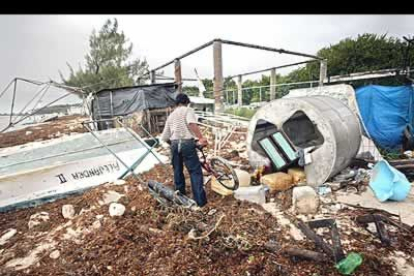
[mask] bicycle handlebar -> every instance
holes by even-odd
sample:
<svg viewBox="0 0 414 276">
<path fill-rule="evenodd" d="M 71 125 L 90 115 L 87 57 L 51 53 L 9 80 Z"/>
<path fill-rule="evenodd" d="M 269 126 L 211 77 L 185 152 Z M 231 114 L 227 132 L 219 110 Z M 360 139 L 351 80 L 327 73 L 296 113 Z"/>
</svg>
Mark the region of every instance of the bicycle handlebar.
<svg viewBox="0 0 414 276">
<path fill-rule="evenodd" d="M 200 150 L 200 151 L 204 150 L 202 149 L 206 147 L 198 143 L 196 143 L 196 148 Z"/>
</svg>

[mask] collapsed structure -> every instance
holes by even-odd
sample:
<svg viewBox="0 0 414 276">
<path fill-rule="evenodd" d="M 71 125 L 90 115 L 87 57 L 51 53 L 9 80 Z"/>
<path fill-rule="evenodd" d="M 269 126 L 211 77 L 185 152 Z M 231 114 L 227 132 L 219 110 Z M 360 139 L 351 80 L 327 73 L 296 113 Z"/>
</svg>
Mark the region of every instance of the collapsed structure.
<svg viewBox="0 0 414 276">
<path fill-rule="evenodd" d="M 123 117 L 131 115 L 135 117 L 137 123 L 141 124 L 151 132 L 158 132 L 163 129 L 163 125 L 171 109 L 175 104 L 176 89 L 177 85 L 174 83 L 168 83 L 164 84 L 144 85 L 138 86 L 108 89 L 101 90 L 94 93 L 91 105 L 92 119 L 98 121 L 98 129 L 103 129 L 115 127 L 114 125 L 103 125 L 114 122 L 106 119 L 112 119 L 118 117 Z M 101 120 L 106 120 L 105 122 Z"/>
<path fill-rule="evenodd" d="M 414 205 L 409 183 L 399 174 L 397 180 L 406 190 L 398 195 L 407 201 L 388 204 L 378 202 L 371 190 L 371 172 L 376 174 L 375 185 L 385 185 L 378 175 L 390 186 L 387 197 L 395 190 L 395 171 L 384 165 L 387 170 L 385 174 L 378 173 L 378 166 L 371 170 L 379 154 L 361 117 L 352 87 L 346 85 L 326 86 L 326 61 L 314 56 L 268 47 L 216 39 L 151 71 L 152 85 L 101 90 L 87 100 L 93 120 L 84 119 L 81 126 L 88 132 L 0 151 L 0 172 L 8 175 L 0 177 L 0 189 L 8 189 L 0 199 L 0 207 L 31 201 L 37 204 L 35 208 L 5 212 L 0 217 L 0 273 L 63 274 L 126 274 L 177 275 L 197 274 L 256 275 L 299 275 L 316 273 L 325 275 L 350 274 L 355 270 L 362 275 L 412 274 L 413 221 L 411 211 Z M 196 103 L 201 127 L 212 144 L 209 153 L 224 157 L 245 176 L 238 190 L 221 194 L 208 185 L 209 205 L 204 209 L 187 209 L 180 205 L 161 206 L 152 196 L 162 202 L 163 191 L 170 191 L 166 197 L 184 202 L 189 198 L 172 193 L 172 169 L 162 164 L 168 162 L 168 147 L 160 146 L 154 136 L 162 127 L 162 120 L 154 119 L 154 111 L 163 113 L 164 119 L 173 103 L 174 95 L 182 89 L 180 59 L 213 44 L 214 70 L 214 109 L 211 100 L 201 99 Z M 222 113 L 223 81 L 221 44 L 226 44 L 309 57 L 314 60 L 299 63 L 321 62 L 319 87 L 292 91 L 284 98 L 276 100 L 275 69 L 300 63 L 266 69 L 271 72 L 271 102 L 259 109 L 251 121 Z M 174 62 L 175 68 L 175 84 L 156 84 L 156 71 Z M 38 199 L 50 197 L 56 199 L 62 194 L 65 199 L 37 206 Z M 355 165 L 354 158 L 358 153 L 371 158 L 363 158 L 361 165 Z M 269 171 L 256 170 L 261 165 L 266 165 Z M 329 233 L 315 230 L 328 227 Z M 367 226 L 375 224 L 375 233 Z M 68 193 L 77 192 L 75 196 L 68 197 Z M 241 89 L 241 75 L 237 75 Z M 210 107 L 215 113 L 208 112 Z"/>
</svg>

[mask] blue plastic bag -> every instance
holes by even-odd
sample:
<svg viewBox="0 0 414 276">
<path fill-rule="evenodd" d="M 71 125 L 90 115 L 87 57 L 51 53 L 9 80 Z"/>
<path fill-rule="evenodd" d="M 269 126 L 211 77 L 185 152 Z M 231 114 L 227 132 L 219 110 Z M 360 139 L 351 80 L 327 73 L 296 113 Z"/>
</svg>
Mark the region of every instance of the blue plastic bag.
<svg viewBox="0 0 414 276">
<path fill-rule="evenodd" d="M 373 191 L 376 197 L 382 202 L 389 200 L 398 201 L 403 201 L 407 197 L 409 193 L 411 188 L 411 184 L 403 174 L 394 168 L 389 165 L 387 161 L 381 159 L 374 167 L 372 172 L 372 176 L 369 184 Z"/>
</svg>

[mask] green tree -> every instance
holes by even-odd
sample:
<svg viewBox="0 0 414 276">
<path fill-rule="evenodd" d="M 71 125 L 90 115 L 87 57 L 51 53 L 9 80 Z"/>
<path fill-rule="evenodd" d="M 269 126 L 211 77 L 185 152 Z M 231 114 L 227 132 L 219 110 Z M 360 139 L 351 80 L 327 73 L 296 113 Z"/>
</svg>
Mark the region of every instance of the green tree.
<svg viewBox="0 0 414 276">
<path fill-rule="evenodd" d="M 208 78 L 202 80 L 202 81 L 205 87 L 207 93 L 208 92 L 212 92 L 214 87 L 213 82 L 211 79 L 206 79 Z M 212 94 L 210 93 L 211 95 L 206 95 L 206 97 L 213 97 Z"/>
<path fill-rule="evenodd" d="M 128 42 L 128 40 L 123 32 L 118 30 L 118 23 L 116 18 L 112 22 L 109 18 L 99 32 L 93 30 L 89 40 L 90 52 L 85 56 L 86 62 L 85 70 L 81 67 L 75 72 L 70 64 L 67 64 L 69 68 L 70 72 L 68 79 L 64 78 L 61 72 L 60 73 L 62 80 L 66 85 L 84 88 L 88 92 L 97 91 L 106 88 L 113 88 L 143 84 L 148 77 L 148 64 L 146 60 L 132 59 L 133 44 Z"/>
<path fill-rule="evenodd" d="M 183 86 L 183 92 L 189 95 L 190 96 L 198 96 L 199 94 L 199 88 L 196 86 Z"/>
<path fill-rule="evenodd" d="M 401 68 L 405 65 L 407 44 L 406 42 L 394 37 L 389 37 L 385 34 L 380 36 L 375 34 L 363 34 L 357 36 L 355 39 L 351 38 L 342 39 L 339 43 L 323 48 L 317 52 L 317 56 L 321 57 L 328 60 L 328 76 L 347 74 L 366 71 L 394 68 Z M 306 66 L 291 72 L 287 77 L 288 82 L 297 82 L 311 80 L 317 80 L 319 77 L 319 63 L 308 63 Z M 377 84 L 388 85 L 398 85 L 404 83 L 404 78 L 387 78 L 383 79 L 353 82 L 357 86 L 374 82 Z M 410 51 L 411 60 L 414 60 L 414 51 Z"/>
</svg>

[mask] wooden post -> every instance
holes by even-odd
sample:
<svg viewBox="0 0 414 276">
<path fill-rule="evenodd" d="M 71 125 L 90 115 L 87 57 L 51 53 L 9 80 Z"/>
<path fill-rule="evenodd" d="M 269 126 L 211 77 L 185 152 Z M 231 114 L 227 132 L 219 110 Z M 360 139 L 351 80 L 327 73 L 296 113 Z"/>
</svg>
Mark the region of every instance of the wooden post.
<svg viewBox="0 0 414 276">
<path fill-rule="evenodd" d="M 320 73 L 319 86 L 323 86 L 324 82 L 324 81 L 327 77 L 327 62 L 328 61 L 324 60 L 320 62 Z"/>
<path fill-rule="evenodd" d="M 274 68 L 271 69 L 270 86 L 270 100 L 274 100 L 276 97 L 276 69 Z"/>
<path fill-rule="evenodd" d="M 242 107 L 242 77 L 240 74 L 238 77 L 238 83 L 237 81 L 238 89 L 238 98 L 237 102 L 239 107 Z"/>
<path fill-rule="evenodd" d="M 178 92 L 181 93 L 182 91 L 182 82 L 181 67 L 180 60 L 176 59 L 174 64 L 175 66 L 175 81 L 178 85 Z"/>
<path fill-rule="evenodd" d="M 262 89 L 260 86 L 259 91 L 259 101 L 261 104 L 262 100 Z"/>
<path fill-rule="evenodd" d="M 151 84 L 155 84 L 156 82 L 156 74 L 155 76 L 156 72 L 156 70 L 155 72 L 154 70 L 150 72 L 150 76 Z"/>
<path fill-rule="evenodd" d="M 214 78 L 213 82 L 214 82 L 213 88 L 214 92 L 215 107 L 215 111 L 220 113 L 224 112 L 223 99 L 223 81 L 222 60 L 222 45 L 221 41 L 214 41 L 213 46 L 213 54 L 214 74 Z"/>
</svg>

